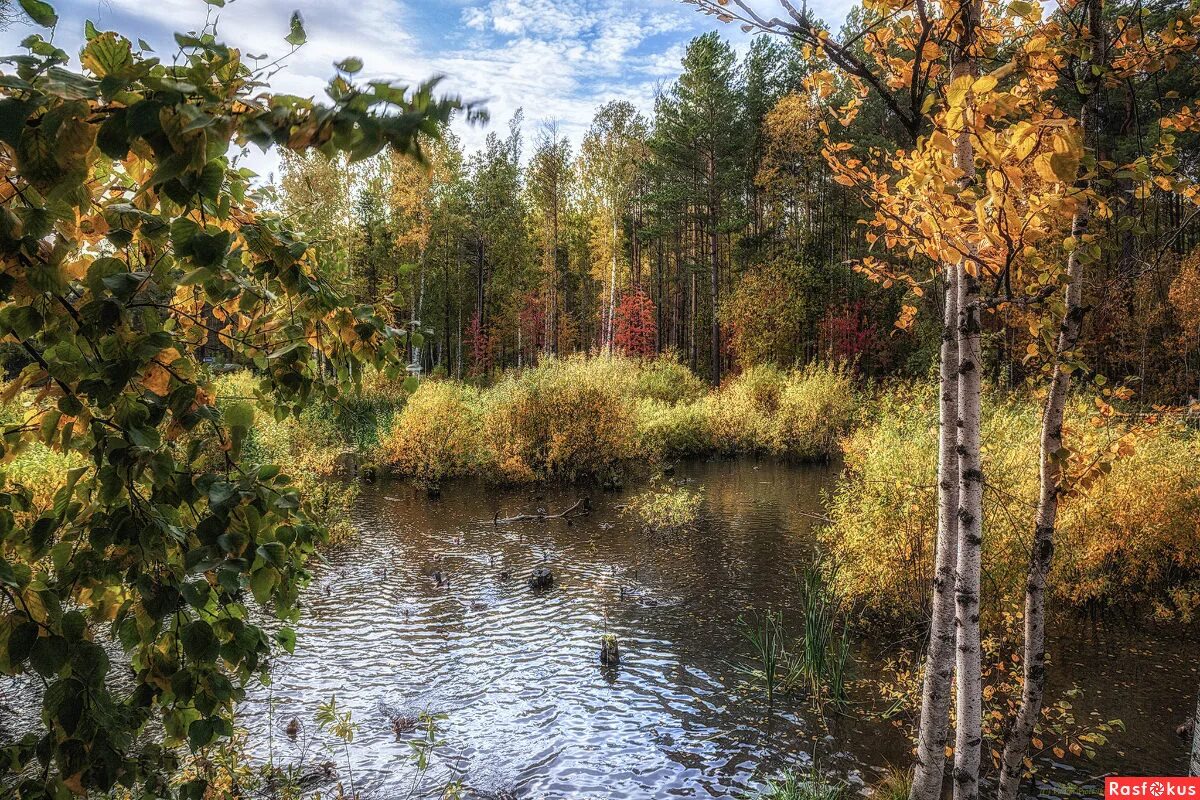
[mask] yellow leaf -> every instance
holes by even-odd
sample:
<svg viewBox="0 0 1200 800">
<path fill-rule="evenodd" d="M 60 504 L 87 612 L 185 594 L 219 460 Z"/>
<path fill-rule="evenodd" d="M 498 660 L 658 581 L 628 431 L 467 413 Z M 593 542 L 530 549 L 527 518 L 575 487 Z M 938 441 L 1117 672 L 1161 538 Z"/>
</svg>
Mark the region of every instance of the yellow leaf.
<svg viewBox="0 0 1200 800">
<path fill-rule="evenodd" d="M 143 384 L 148 390 L 161 397 L 167 396 L 169 392 L 170 373 L 157 363 L 152 363 L 145 373 L 143 379 Z"/>
<path fill-rule="evenodd" d="M 972 86 L 972 91 L 977 94 L 983 94 L 991 91 L 997 86 L 997 80 L 994 76 L 989 74 L 981 77 L 974 82 Z"/>
</svg>

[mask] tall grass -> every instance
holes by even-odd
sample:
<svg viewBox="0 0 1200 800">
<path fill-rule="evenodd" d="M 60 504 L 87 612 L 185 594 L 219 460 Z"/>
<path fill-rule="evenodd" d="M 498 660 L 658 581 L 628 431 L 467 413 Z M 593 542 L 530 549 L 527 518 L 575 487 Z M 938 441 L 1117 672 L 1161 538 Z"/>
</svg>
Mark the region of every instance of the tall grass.
<svg viewBox="0 0 1200 800">
<path fill-rule="evenodd" d="M 786 651 L 782 626 L 782 613 L 774 610 L 765 610 L 748 619 L 744 617 L 739 618 L 738 623 L 743 637 L 750 649 L 750 666 L 742 667 L 742 672 L 755 682 L 761 684 L 765 694 L 768 707 L 773 707 L 783 670 L 782 665 L 786 658 Z"/>
<path fill-rule="evenodd" d="M 801 575 L 801 597 L 803 620 L 802 643 L 795 667 L 805 678 L 812 697 L 819 699 L 826 697 L 837 704 L 845 701 L 845 674 L 849 650 L 849 627 L 845 623 L 841 602 L 833 587 L 834 575 L 827 575 L 821 563 L 806 566 Z"/>
<path fill-rule="evenodd" d="M 743 637 L 750 647 L 750 662 L 740 670 L 765 689 L 768 705 L 772 707 L 777 694 L 806 693 L 813 706 L 820 709 L 827 703 L 841 704 L 846 701 L 846 681 L 850 647 L 850 630 L 843 605 L 832 581 L 833 573 L 819 561 L 806 567 L 800 575 L 801 629 L 791 642 L 785 632 L 782 612 L 769 610 L 748 618 L 739 618 L 739 624 Z"/>
</svg>

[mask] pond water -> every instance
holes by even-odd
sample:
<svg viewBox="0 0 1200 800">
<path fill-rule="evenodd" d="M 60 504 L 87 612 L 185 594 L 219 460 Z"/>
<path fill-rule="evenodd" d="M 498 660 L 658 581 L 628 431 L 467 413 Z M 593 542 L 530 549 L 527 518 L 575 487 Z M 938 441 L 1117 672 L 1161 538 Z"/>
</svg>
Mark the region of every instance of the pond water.
<svg viewBox="0 0 1200 800">
<path fill-rule="evenodd" d="M 400 482 L 365 486 L 353 514 L 360 538 L 330 554 L 307 591 L 295 655 L 277 662 L 273 687 L 256 692 L 239 714 L 259 752 L 270 744 L 278 761 L 296 760 L 307 741 L 309 764 L 317 759 L 316 706 L 333 696 L 360 726 L 350 750 L 355 785 L 368 798 L 434 797 L 448 779 L 458 776 L 480 796 L 502 798 L 597 798 L 738 797 L 780 767 L 817 765 L 862 790 L 890 764 L 908 765 L 908 744 L 898 728 L 867 709 L 884 710 L 869 690 L 889 647 L 881 642 L 857 642 L 852 665 L 856 714 L 820 716 L 802 700 L 782 702 L 768 715 L 761 691 L 747 686 L 738 666 L 749 664 L 738 618 L 768 608 L 795 610 L 798 569 L 813 559 L 813 527 L 835 475 L 830 469 L 737 461 L 682 465 L 674 480 L 704 488 L 703 519 L 695 533 L 650 536 L 619 510 L 630 494 L 590 493 L 594 512 L 583 518 L 494 525 L 493 516 L 569 508 L 582 492 L 571 487 L 502 490 L 471 482 L 450 484 L 436 501 Z M 1046 763 L 1050 776 L 1083 786 L 1085 797 L 1097 794 L 1098 776 L 1114 770 L 1126 774 L 1179 774 L 1185 748 L 1172 729 L 1186 717 L 1197 683 L 1194 639 L 1181 630 L 1142 631 L 1136 648 L 1124 626 L 1071 623 L 1053 645 L 1055 691 L 1075 683 L 1083 690 L 1075 711 L 1122 718 L 1128 727 L 1093 761 L 1071 766 Z M 422 780 L 417 777 L 409 742 L 422 737 L 409 729 L 397 734 L 389 721 L 422 713 L 444 714 L 433 764 Z M 599 639 L 607 631 L 620 639 L 621 663 L 614 671 L 598 664 Z M 533 568 L 550 567 L 556 582 L 549 591 L 531 592 L 526 583 Z M 294 742 L 283 731 L 293 717 L 305 724 Z"/>
</svg>

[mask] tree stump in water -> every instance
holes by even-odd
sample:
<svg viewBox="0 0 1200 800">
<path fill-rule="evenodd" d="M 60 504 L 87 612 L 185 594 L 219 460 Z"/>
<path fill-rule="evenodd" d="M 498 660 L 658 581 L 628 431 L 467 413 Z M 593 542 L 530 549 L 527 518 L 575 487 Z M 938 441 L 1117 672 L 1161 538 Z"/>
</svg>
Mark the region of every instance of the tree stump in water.
<svg viewBox="0 0 1200 800">
<path fill-rule="evenodd" d="M 616 636 L 611 634 L 606 634 L 601 637 L 600 663 L 605 666 L 614 667 L 618 665 L 620 659 L 618 642 Z"/>
<path fill-rule="evenodd" d="M 530 588 L 536 590 L 542 590 L 550 588 L 553 585 L 554 579 L 552 572 L 547 568 L 541 567 L 534 570 L 529 581 Z"/>
</svg>

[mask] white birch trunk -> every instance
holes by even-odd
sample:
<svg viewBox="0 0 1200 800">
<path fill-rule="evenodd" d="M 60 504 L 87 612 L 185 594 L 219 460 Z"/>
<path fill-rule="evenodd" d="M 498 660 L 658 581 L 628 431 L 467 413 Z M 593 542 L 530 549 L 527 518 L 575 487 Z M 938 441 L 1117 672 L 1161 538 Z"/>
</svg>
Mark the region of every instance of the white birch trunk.
<svg viewBox="0 0 1200 800">
<path fill-rule="evenodd" d="M 939 452 L 938 475 L 938 520 L 929 640 L 923 683 L 916 762 L 910 800 L 939 800 L 943 787 L 955 651 L 955 599 L 954 594 L 958 547 L 959 463 L 957 448 L 958 389 L 957 370 L 959 361 L 957 339 L 958 318 L 956 268 L 945 269 L 946 286 L 944 323 L 940 359 Z"/>
<path fill-rule="evenodd" d="M 615 208 L 614 207 L 612 230 L 612 250 L 611 269 L 609 285 L 608 316 L 605 336 L 606 340 L 606 350 L 609 355 L 613 354 L 614 338 L 615 302 L 616 298 L 615 289 L 618 261 L 617 251 L 618 247 L 618 227 Z"/>
<path fill-rule="evenodd" d="M 1190 760 L 1189 774 L 1194 777 L 1200 777 L 1200 694 L 1198 694 L 1195 713 L 1193 717 L 1193 735 Z"/>
<path fill-rule="evenodd" d="M 982 743 L 982 687 L 979 625 L 982 545 L 982 509 L 981 414 L 980 283 L 972 260 L 977 248 L 968 243 L 966 256 L 960 260 L 958 269 L 959 359 L 958 382 L 959 404 L 959 541 L 956 583 L 956 620 L 957 634 L 956 667 L 957 693 L 953 785 L 954 800 L 978 800 Z M 979 74 L 972 50 L 980 14 L 977 0 L 964 0 L 961 24 L 963 28 L 951 80 Z M 970 130 L 974 114 L 969 93 L 956 143 L 955 161 L 966 187 L 975 181 L 974 150 Z"/>
<path fill-rule="evenodd" d="M 1073 219 L 1072 232 L 1077 247 L 1068 255 L 1064 316 L 1060 325 L 1051 384 L 1044 406 L 1040 443 L 1039 499 L 1035 517 L 1035 531 L 1026 584 L 1022 702 L 1005 742 L 997 794 L 998 800 L 1016 800 L 1030 744 L 1043 708 L 1046 677 L 1046 588 L 1054 550 L 1057 516 L 1062 489 L 1062 431 L 1065 408 L 1071 385 L 1071 374 L 1062 364 L 1078 344 L 1083 320 L 1082 289 L 1085 261 L 1081 254 L 1094 210 L 1086 194 L 1090 184 L 1082 177 L 1076 184 L 1084 193 Z M 1092 59 L 1085 59 L 1080 68 L 1089 90 L 1080 113 L 1080 125 L 1086 140 L 1091 118 L 1095 116 L 1096 79 L 1092 70 Z M 1105 46 L 1101 38 L 1103 13 L 1102 0 L 1089 0 L 1087 24 L 1094 53 Z"/>
</svg>

